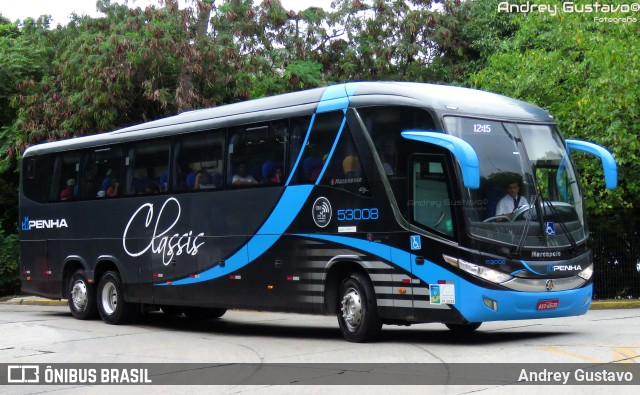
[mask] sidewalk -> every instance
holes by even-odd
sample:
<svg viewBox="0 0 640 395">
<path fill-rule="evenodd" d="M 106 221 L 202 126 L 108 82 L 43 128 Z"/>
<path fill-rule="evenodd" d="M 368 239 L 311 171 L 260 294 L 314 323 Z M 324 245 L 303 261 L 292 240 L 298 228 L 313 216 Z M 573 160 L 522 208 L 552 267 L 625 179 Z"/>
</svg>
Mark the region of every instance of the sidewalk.
<svg viewBox="0 0 640 395">
<path fill-rule="evenodd" d="M 52 306 L 67 306 L 67 299 L 60 300 L 56 300 L 48 299 L 36 296 L 21 296 L 19 297 L 15 297 L 6 301 L 0 302 L 1 304 L 18 305 L 29 305 Z"/>
<path fill-rule="evenodd" d="M 67 299 L 59 300 L 55 300 L 47 299 L 35 296 L 19 296 L 0 303 L 2 304 L 17 305 L 29 305 L 52 306 L 67 306 Z M 621 309 L 631 309 L 640 308 L 640 299 L 625 299 L 621 300 L 604 300 L 592 301 L 590 310 Z"/>
</svg>

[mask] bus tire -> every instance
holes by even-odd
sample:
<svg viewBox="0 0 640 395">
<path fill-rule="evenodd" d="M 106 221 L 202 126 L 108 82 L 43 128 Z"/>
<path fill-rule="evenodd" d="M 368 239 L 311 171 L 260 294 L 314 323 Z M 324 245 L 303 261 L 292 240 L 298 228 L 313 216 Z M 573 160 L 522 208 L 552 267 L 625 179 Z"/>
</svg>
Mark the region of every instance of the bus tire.
<svg viewBox="0 0 640 395">
<path fill-rule="evenodd" d="M 344 279 L 341 285 L 338 299 L 337 316 L 339 324 L 343 337 L 350 342 L 367 342 L 375 340 L 381 332 L 382 322 L 378 315 L 374 289 L 368 276 L 362 273 L 354 272 Z"/>
<path fill-rule="evenodd" d="M 98 313 L 96 299 L 96 291 L 94 285 L 89 283 L 84 269 L 78 269 L 71 276 L 67 289 L 67 297 L 69 308 L 75 319 L 84 320 L 94 319 L 98 317 Z"/>
<path fill-rule="evenodd" d="M 137 305 L 125 302 L 124 297 L 124 292 L 121 280 L 119 274 L 114 271 L 107 271 L 102 276 L 99 282 L 97 294 L 97 304 L 100 315 L 103 321 L 109 324 L 116 325 L 124 324 L 130 321 L 135 317 L 137 309 Z"/>
<path fill-rule="evenodd" d="M 201 321 L 220 318 L 226 313 L 227 309 L 223 308 L 210 308 L 192 307 L 188 307 L 184 309 L 184 313 L 188 319 L 195 320 L 201 320 Z"/>
<path fill-rule="evenodd" d="M 447 323 L 445 324 L 450 331 L 456 334 L 468 334 L 473 332 L 476 330 L 481 326 L 482 322 L 472 322 L 464 324 L 459 324 Z"/>
</svg>

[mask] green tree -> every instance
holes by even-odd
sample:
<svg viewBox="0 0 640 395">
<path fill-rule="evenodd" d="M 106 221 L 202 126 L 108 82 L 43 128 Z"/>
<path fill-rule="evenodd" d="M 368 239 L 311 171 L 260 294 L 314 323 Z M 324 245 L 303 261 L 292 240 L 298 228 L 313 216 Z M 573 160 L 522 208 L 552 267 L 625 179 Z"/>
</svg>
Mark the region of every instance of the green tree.
<svg viewBox="0 0 640 395">
<path fill-rule="evenodd" d="M 504 50 L 489 57 L 488 66 L 470 79 L 474 86 L 532 102 L 547 109 L 557 117 L 559 125 L 565 136 L 593 141 L 606 147 L 614 154 L 619 167 L 619 188 L 611 191 L 604 188 L 603 176 L 600 163 L 582 155 L 575 155 L 580 170 L 588 210 L 598 215 L 614 208 L 618 210 L 638 207 L 640 186 L 637 176 L 640 171 L 640 145 L 637 140 L 640 130 L 637 121 L 640 111 L 637 88 L 640 84 L 640 44 L 637 39 L 640 29 L 636 23 L 603 23 L 595 21 L 593 14 L 569 13 L 552 16 L 531 13 L 517 17 L 519 28 L 516 34 L 504 44 Z M 597 15 L 622 18 L 627 15 Z"/>
<path fill-rule="evenodd" d="M 207 29 L 206 22 L 211 9 L 209 3 L 197 3 L 204 10 L 202 15 L 192 9 L 179 9 L 177 1 L 168 0 L 165 7 L 129 8 L 125 5 L 112 4 L 107 0 L 97 1 L 98 9 L 106 15 L 102 18 L 74 17 L 68 25 L 59 29 L 54 47 L 53 71 L 38 80 L 33 80 L 19 84 L 19 95 L 14 97 L 13 104 L 18 110 L 18 118 L 11 127 L 17 151 L 22 152 L 26 146 L 40 142 L 97 133 L 174 114 L 178 111 L 206 106 L 233 100 L 233 92 L 229 92 L 224 77 L 229 66 L 207 39 L 200 37 Z"/>
<path fill-rule="evenodd" d="M 311 88 L 326 84 L 322 74 L 322 65 L 317 61 L 317 57 L 322 51 L 322 44 L 328 40 L 324 24 L 327 14 L 320 8 L 311 8 L 300 12 L 286 11 L 278 1 L 265 0 L 257 6 L 250 0 L 230 0 L 222 2 L 213 14 L 211 34 L 214 48 L 222 50 L 223 60 L 233 67 L 227 71 L 227 82 L 235 91 L 235 96 L 239 99 L 255 98 L 284 92 Z"/>
<path fill-rule="evenodd" d="M 15 132 L 12 126 L 16 121 L 18 114 L 17 105 L 11 105 L 13 100 L 23 86 L 29 85 L 40 79 L 51 70 L 49 64 L 53 56 L 49 46 L 56 32 L 49 29 L 49 17 L 43 16 L 35 20 L 29 18 L 22 22 L 11 22 L 4 18 L 0 18 L 0 149 L 2 153 L 0 159 L 0 295 L 16 293 L 19 289 L 18 272 L 17 226 L 18 218 L 18 175 L 15 145 Z"/>
<path fill-rule="evenodd" d="M 496 13 L 499 0 L 476 0 L 463 2 L 457 1 L 445 1 L 443 5 L 443 12 L 441 16 L 443 27 L 438 31 L 441 38 L 439 42 L 440 56 L 436 57 L 431 65 L 434 75 L 433 80 L 456 84 L 467 85 L 470 74 L 479 71 L 487 65 L 488 58 L 493 54 L 502 50 L 505 40 L 513 36 L 519 27 L 514 18 L 510 13 Z M 438 19 L 428 20 L 432 24 L 438 23 Z"/>
<path fill-rule="evenodd" d="M 332 80 L 400 80 L 449 83 L 462 83 L 467 81 L 469 73 L 478 70 L 485 65 L 486 59 L 497 47 L 496 43 L 511 35 L 515 29 L 511 15 L 497 15 L 489 11 L 497 8 L 497 0 L 457 1 L 414 0 L 410 1 L 396 0 L 338 0 L 335 11 L 328 16 L 328 23 L 342 28 L 344 33 L 331 41 L 328 52 L 321 58 L 327 74 Z"/>
</svg>

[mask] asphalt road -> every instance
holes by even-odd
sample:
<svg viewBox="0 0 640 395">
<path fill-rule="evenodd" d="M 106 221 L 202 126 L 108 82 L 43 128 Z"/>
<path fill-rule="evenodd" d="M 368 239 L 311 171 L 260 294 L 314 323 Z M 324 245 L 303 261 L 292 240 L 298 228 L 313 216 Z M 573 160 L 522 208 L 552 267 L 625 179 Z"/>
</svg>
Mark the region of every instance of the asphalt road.
<svg viewBox="0 0 640 395">
<path fill-rule="evenodd" d="M 407 327 L 385 326 L 379 342 L 368 344 L 353 344 L 342 340 L 335 317 L 272 313 L 230 311 L 223 318 L 206 322 L 192 322 L 183 317 L 167 317 L 160 313 L 151 314 L 139 322 L 125 326 L 112 326 L 99 321 L 80 321 L 73 319 L 66 306 L 0 305 L 0 362 L 13 364 L 46 363 L 356 363 L 497 363 L 640 363 L 640 309 L 590 311 L 586 316 L 541 320 L 484 323 L 476 333 L 458 338 L 440 324 L 424 324 Z M 216 386 L 205 391 L 217 393 L 316 393 L 337 392 L 352 393 L 356 387 L 310 387 L 284 386 L 266 386 Z M 27 387 L 11 386 L 6 388 L 8 393 L 37 393 L 58 391 L 84 393 L 89 388 L 96 393 L 111 393 L 115 387 L 104 386 L 48 387 Z M 546 393 L 556 388 L 565 393 L 595 393 L 604 390 L 608 393 L 633 393 L 638 389 L 627 386 L 593 386 L 557 387 L 543 387 Z M 436 392 L 456 394 L 479 392 L 488 394 L 507 393 L 507 387 L 501 385 L 444 386 Z M 518 393 L 540 393 L 540 386 L 517 386 Z M 415 393 L 416 386 L 396 387 L 391 388 L 394 393 Z M 182 387 L 155 387 L 154 392 L 174 392 Z M 127 391 L 140 393 L 141 387 L 117 387 L 118 392 Z M 202 387 L 186 386 L 181 392 L 201 392 Z M 372 387 L 373 392 L 384 392 L 382 387 Z"/>
</svg>

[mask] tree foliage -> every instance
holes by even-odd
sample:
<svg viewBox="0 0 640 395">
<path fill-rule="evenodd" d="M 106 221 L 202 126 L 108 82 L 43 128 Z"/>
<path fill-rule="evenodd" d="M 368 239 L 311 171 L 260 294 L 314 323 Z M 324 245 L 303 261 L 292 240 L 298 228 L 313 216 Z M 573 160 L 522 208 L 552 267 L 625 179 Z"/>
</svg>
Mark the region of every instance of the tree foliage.
<svg viewBox="0 0 640 395">
<path fill-rule="evenodd" d="M 638 206 L 640 162 L 639 126 L 637 121 L 640 111 L 637 88 L 640 84 L 640 44 L 637 39 L 640 29 L 636 23 L 598 23 L 591 14 L 567 13 L 553 17 L 534 14 L 519 16 L 517 34 L 503 43 L 505 49 L 488 57 L 488 67 L 470 78 L 474 86 L 538 104 L 556 116 L 560 127 L 566 137 L 590 140 L 607 147 L 614 155 L 619 166 L 619 188 L 611 191 L 604 188 L 602 165 L 591 157 L 575 154 L 581 172 L 587 207 L 593 213 L 602 213 L 612 209 L 620 210 Z M 626 15 L 608 15 L 612 17 L 623 17 Z"/>
</svg>

